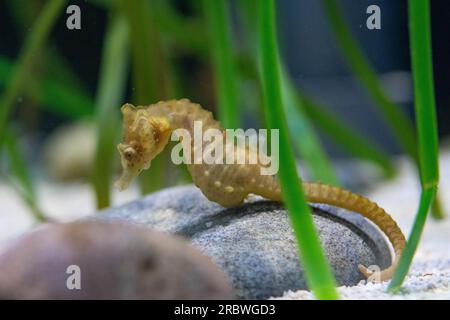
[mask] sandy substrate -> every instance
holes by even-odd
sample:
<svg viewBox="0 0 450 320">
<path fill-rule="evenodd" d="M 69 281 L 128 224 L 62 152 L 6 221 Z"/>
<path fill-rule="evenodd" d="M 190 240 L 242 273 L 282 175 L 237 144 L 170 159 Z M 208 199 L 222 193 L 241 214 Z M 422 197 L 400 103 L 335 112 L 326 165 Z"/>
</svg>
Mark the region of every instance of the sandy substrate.
<svg viewBox="0 0 450 320">
<path fill-rule="evenodd" d="M 449 218 L 442 222 L 437 222 L 430 219 L 427 224 L 410 272 L 405 282 L 403 291 L 394 295 L 386 293 L 387 283 L 377 284 L 361 284 L 351 287 L 342 287 L 338 289 L 342 299 L 450 299 L 450 152 L 446 152 L 441 155 L 441 176 L 440 195 Z M 392 214 L 406 235 L 408 234 L 413 222 L 418 203 L 420 188 L 415 168 L 408 162 L 404 160 L 400 160 L 398 165 L 400 173 L 395 180 L 380 184 L 366 195 Z M 77 183 L 63 186 L 48 182 L 39 184 L 39 197 L 43 211 L 61 221 L 70 221 L 95 212 L 94 197 L 89 185 L 81 183 Z M 36 224 L 15 192 L 10 186 L 0 183 L 0 246 L 12 238 L 32 228 Z M 125 203 L 139 197 L 136 188 L 123 193 L 115 192 L 113 198 L 114 205 Z M 314 299 L 313 295 L 307 291 L 286 292 L 282 299 Z"/>
</svg>

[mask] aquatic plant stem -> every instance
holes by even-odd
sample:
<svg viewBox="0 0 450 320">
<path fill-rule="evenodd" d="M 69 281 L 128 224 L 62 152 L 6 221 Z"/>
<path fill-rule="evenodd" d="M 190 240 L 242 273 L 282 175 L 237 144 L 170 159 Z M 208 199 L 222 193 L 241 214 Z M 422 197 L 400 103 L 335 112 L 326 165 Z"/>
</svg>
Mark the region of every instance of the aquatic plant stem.
<svg viewBox="0 0 450 320">
<path fill-rule="evenodd" d="M 17 190 L 24 203 L 28 206 L 33 217 L 39 222 L 44 222 L 49 220 L 47 217 L 39 207 L 35 189 L 28 166 L 26 164 L 18 142 L 16 136 L 16 132 L 10 128 L 6 133 L 4 142 L 6 153 L 7 153 L 9 166 L 11 170 L 11 175 L 10 179 L 13 187 Z"/>
<path fill-rule="evenodd" d="M 275 16 L 275 5 L 273 0 L 261 0 L 259 4 L 259 47 L 261 67 L 261 79 L 263 90 L 264 103 L 267 124 L 270 129 L 279 129 L 279 138 L 280 162 L 279 177 L 284 200 L 290 216 L 299 247 L 299 251 L 309 287 L 319 299 L 337 299 L 338 295 L 335 289 L 335 282 L 320 244 L 313 222 L 311 213 L 302 189 L 301 182 L 298 177 L 295 160 L 288 131 L 283 105 L 280 74 L 281 71 L 276 37 Z"/>
<path fill-rule="evenodd" d="M 57 115 L 69 119 L 78 119 L 90 116 L 95 108 L 94 103 L 89 95 L 78 88 L 61 83 L 59 80 L 47 75 L 42 75 L 41 83 L 37 84 L 35 79 L 29 81 L 24 89 L 24 95 L 33 101 L 39 104 L 40 108 Z M 0 87 L 6 86 L 11 80 L 15 72 L 16 68 L 15 64 L 5 57 L 0 56 Z"/>
<path fill-rule="evenodd" d="M 336 37 L 350 68 L 352 69 L 358 79 L 362 83 L 377 105 L 401 144 L 403 148 L 413 159 L 417 159 L 416 139 L 413 124 L 402 111 L 401 106 L 395 104 L 386 96 L 374 70 L 364 54 L 358 45 L 349 28 L 340 9 L 335 0 L 322 0 L 326 14 Z"/>
<path fill-rule="evenodd" d="M 299 131 L 305 132 L 308 128 L 300 124 L 307 122 L 311 122 L 312 132 L 306 136 L 314 137 L 314 129 L 320 129 L 334 142 L 343 148 L 351 155 L 365 159 L 380 168 L 383 173 L 386 177 L 392 177 L 395 172 L 390 156 L 350 125 L 328 111 L 327 108 L 298 88 L 290 77 L 286 75 L 283 81 L 294 90 L 293 96 L 297 96 L 298 100 L 294 105 L 296 110 L 286 110 L 289 115 L 296 113 L 295 118 L 301 117 L 301 121 L 295 121 Z M 252 44 L 247 47 L 248 54 L 242 58 L 249 61 L 244 63 L 249 78 L 257 77 L 258 71 L 256 65 L 257 58 L 251 59 L 252 56 L 257 57 L 257 51 L 256 44 L 253 44 L 256 38 L 256 33 L 255 2 L 247 0 L 239 1 L 242 23 L 243 24 L 247 42 Z M 305 142 L 303 135 L 296 134 L 291 130 L 295 146 L 302 146 L 302 152 L 301 157 L 306 156 L 305 163 L 311 172 L 315 173 L 320 171 L 320 162 L 315 161 L 314 149 L 319 150 L 323 149 L 320 140 L 314 138 Z M 312 174 L 312 177 L 321 181 L 327 181 L 320 175 Z M 320 161 L 329 162 L 328 158 Z M 314 146 L 314 140 L 319 144 Z M 323 156 L 327 157 L 326 153 L 322 152 Z M 337 175 L 332 171 L 332 175 Z"/>
<path fill-rule="evenodd" d="M 119 107 L 123 98 L 124 94 L 128 68 L 128 26 L 125 19 L 122 15 L 117 14 L 112 17 L 107 29 L 103 49 L 96 102 L 97 146 L 94 162 L 92 181 L 96 196 L 97 209 L 101 209 L 110 205 L 111 181 L 111 177 L 113 173 L 114 164 L 117 159 L 115 146 L 117 142 L 120 129 Z"/>
<path fill-rule="evenodd" d="M 8 119 L 14 104 L 15 100 L 23 88 L 23 84 L 32 65 L 34 54 L 40 50 L 44 44 L 47 37 L 64 5 L 67 0 L 49 0 L 45 5 L 38 17 L 27 37 L 20 54 L 15 72 L 12 79 L 0 100 L 0 146 L 2 145 L 7 128 Z"/>
<path fill-rule="evenodd" d="M 134 95 L 134 103 L 138 105 L 147 105 L 162 100 L 167 99 L 171 91 L 171 85 L 170 72 L 166 61 L 167 57 L 163 51 L 162 45 L 159 33 L 152 14 L 151 3 L 144 0 L 137 0 L 133 1 L 121 0 L 120 3 L 122 11 L 125 15 L 129 24 L 132 54 L 133 81 Z M 167 173 L 166 167 L 169 163 L 168 155 L 166 151 L 153 160 L 150 169 L 145 171 L 140 177 L 139 181 L 140 189 L 142 194 L 147 194 L 159 189 L 164 185 L 164 179 Z"/>
<path fill-rule="evenodd" d="M 332 164 L 304 109 L 303 102 L 290 77 L 287 69 L 283 68 L 281 74 L 281 81 L 283 104 L 285 108 L 285 113 L 290 115 L 287 119 L 288 125 L 295 149 L 299 155 L 301 163 L 307 168 L 310 178 L 315 181 L 320 181 L 337 186 L 339 185 L 339 181 Z M 249 44 L 247 51 L 249 52 L 245 66 L 250 77 L 258 78 L 258 69 L 257 62 L 259 59 L 257 24 L 257 4 L 253 1 L 243 0 L 239 2 L 242 15 L 242 24 L 246 35 L 246 39 Z"/>
<path fill-rule="evenodd" d="M 346 150 L 349 154 L 370 162 L 380 168 L 387 178 L 395 176 L 395 169 L 390 158 L 390 156 L 372 142 L 359 133 L 349 124 L 340 119 L 326 110 L 326 107 L 322 105 L 304 93 L 301 93 L 299 96 L 302 101 L 302 105 L 307 116 L 311 119 L 312 123 L 319 127 L 329 138 Z"/>
<path fill-rule="evenodd" d="M 239 128 L 239 122 L 237 82 L 237 76 L 235 70 L 234 55 L 232 49 L 232 37 L 230 28 L 231 26 L 230 19 L 228 19 L 228 7 L 225 0 L 203 0 L 205 15 L 210 35 L 211 50 L 213 61 L 216 86 L 216 96 L 218 101 L 219 119 L 225 128 Z"/>
<path fill-rule="evenodd" d="M 414 88 L 416 123 L 418 135 L 418 150 L 422 191 L 419 207 L 408 242 L 389 287 L 389 291 L 398 291 L 408 272 L 420 239 L 432 201 L 436 193 L 439 180 L 439 156 L 437 123 L 435 107 L 435 98 L 431 49 L 431 29 L 429 0 L 408 0 L 408 7 L 410 44 Z"/>
<path fill-rule="evenodd" d="M 282 94 L 286 114 L 289 114 L 287 121 L 289 129 L 297 150 L 309 171 L 311 177 L 313 181 L 317 181 L 336 186 L 340 185 L 339 181 L 332 165 L 320 142 L 318 137 L 311 124 L 309 119 L 304 111 L 304 106 L 299 94 L 295 89 L 285 71 L 282 69 L 281 78 Z"/>
<path fill-rule="evenodd" d="M 392 102 L 386 95 L 374 69 L 358 45 L 357 41 L 353 36 L 336 1 L 337 0 L 322 0 L 325 11 L 339 44 L 350 67 L 371 96 L 394 133 L 404 151 L 408 154 L 418 167 L 419 165 L 418 153 L 416 145 L 417 139 L 413 124 L 402 110 L 401 106 Z M 439 195 L 437 194 L 434 200 L 432 216 L 437 219 L 442 219 L 444 215 Z"/>
</svg>

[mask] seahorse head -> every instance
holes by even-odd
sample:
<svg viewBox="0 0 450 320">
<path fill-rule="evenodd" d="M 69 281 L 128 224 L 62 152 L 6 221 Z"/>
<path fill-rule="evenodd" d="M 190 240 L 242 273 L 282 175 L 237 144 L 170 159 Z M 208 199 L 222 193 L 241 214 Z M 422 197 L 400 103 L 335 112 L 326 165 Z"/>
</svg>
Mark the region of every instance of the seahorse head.
<svg viewBox="0 0 450 320">
<path fill-rule="evenodd" d="M 122 143 L 118 144 L 117 148 L 120 154 L 123 172 L 120 178 L 115 185 L 121 190 L 127 189 L 134 177 L 138 176 L 141 171 L 149 168 L 152 160 L 162 151 L 167 143 L 170 136 L 170 125 L 166 117 L 150 116 L 146 109 L 137 108 L 130 104 L 124 104 L 121 109 L 123 116 L 123 130 L 124 134 Z"/>
</svg>

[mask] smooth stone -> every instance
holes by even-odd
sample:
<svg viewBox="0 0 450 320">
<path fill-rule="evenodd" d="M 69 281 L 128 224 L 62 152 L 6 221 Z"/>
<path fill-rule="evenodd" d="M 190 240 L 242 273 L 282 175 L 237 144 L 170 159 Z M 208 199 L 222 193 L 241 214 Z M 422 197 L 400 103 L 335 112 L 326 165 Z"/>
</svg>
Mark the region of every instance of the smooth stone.
<svg viewBox="0 0 450 320">
<path fill-rule="evenodd" d="M 229 299 L 233 297 L 227 276 L 208 258 L 180 237 L 123 223 L 89 222 L 76 222 L 67 224 L 49 224 L 19 238 L 9 245 L 0 255 L 0 299 Z M 76 277 L 79 274 L 79 283 Z"/>
<path fill-rule="evenodd" d="M 215 203 L 208 201 L 195 186 L 183 186 L 163 190 L 122 206 L 105 210 L 89 218 L 94 220 L 127 222 L 188 237 L 193 245 L 207 255 L 229 275 L 237 298 L 252 299 L 263 299 L 275 296 L 281 296 L 285 291 L 292 290 L 307 289 L 303 271 L 299 260 L 296 242 L 286 210 L 279 204 L 263 200 L 259 197 L 252 197 L 242 206 L 226 209 Z M 312 204 L 314 222 L 319 234 L 320 239 L 339 285 L 352 286 L 364 279 L 357 267 L 360 263 L 367 266 L 376 265 L 384 268 L 391 264 L 390 248 L 380 231 L 360 215 L 330 206 Z"/>
</svg>

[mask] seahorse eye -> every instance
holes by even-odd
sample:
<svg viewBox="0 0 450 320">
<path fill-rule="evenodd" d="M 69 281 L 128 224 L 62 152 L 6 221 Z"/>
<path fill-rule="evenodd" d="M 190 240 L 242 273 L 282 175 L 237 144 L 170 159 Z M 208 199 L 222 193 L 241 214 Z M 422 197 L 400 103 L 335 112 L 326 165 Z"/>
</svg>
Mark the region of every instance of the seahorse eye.
<svg viewBox="0 0 450 320">
<path fill-rule="evenodd" d="M 131 147 L 127 147 L 124 151 L 124 155 L 127 160 L 131 160 L 135 155 L 136 153 L 135 149 Z"/>
</svg>

